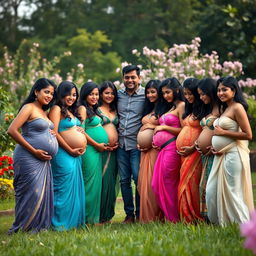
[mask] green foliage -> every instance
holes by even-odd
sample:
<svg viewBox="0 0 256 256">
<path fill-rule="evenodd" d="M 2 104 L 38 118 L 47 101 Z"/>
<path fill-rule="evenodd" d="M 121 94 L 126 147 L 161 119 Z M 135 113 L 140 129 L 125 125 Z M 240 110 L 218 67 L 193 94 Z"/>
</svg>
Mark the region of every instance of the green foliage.
<svg viewBox="0 0 256 256">
<path fill-rule="evenodd" d="M 256 101 L 253 99 L 248 99 L 247 102 L 249 106 L 248 113 L 250 119 L 250 123 L 252 128 L 253 137 L 253 141 L 256 141 Z"/>
<path fill-rule="evenodd" d="M 9 136 L 7 135 L 6 131 L 9 125 L 13 118 L 13 114 L 12 113 L 8 113 L 8 108 L 10 104 L 10 93 L 9 93 L 2 87 L 0 87 L 0 156 L 2 156 L 5 151 L 11 151 L 13 150 L 15 145 L 13 139 Z"/>
<path fill-rule="evenodd" d="M 250 117 L 255 118 L 256 118 L 256 101 L 253 99 L 247 99 L 247 102 L 249 106 L 248 113 L 250 116 Z"/>
<path fill-rule="evenodd" d="M 61 64 L 62 68 L 70 69 L 80 64 L 84 64 L 87 79 L 90 79 L 97 82 L 101 82 L 105 80 L 111 80 L 116 79 L 117 75 L 114 70 L 119 66 L 121 61 L 119 56 L 115 52 L 111 52 L 103 53 L 103 48 L 106 44 L 107 46 L 111 45 L 111 40 L 107 37 L 105 33 L 101 31 L 97 31 L 93 34 L 84 29 L 77 29 L 77 35 L 68 40 L 68 50 L 72 51 L 72 55 L 67 61 L 64 59 Z"/>
<path fill-rule="evenodd" d="M 8 94 L 6 90 L 1 86 L 0 87 L 0 112 L 1 112 L 7 107 L 9 100 Z"/>
<path fill-rule="evenodd" d="M 15 201 L 14 197 L 6 199 L 1 199 L 0 206 L 0 211 L 4 211 L 12 209 L 16 208 L 15 207 Z"/>
<path fill-rule="evenodd" d="M 198 14 L 195 20 L 195 24 L 194 28 L 202 39 L 202 48 L 204 52 L 208 52 L 212 50 L 215 50 L 219 52 L 221 57 L 221 61 L 228 59 L 232 60 L 237 59 L 241 61 L 244 65 L 244 69 L 247 76 L 255 76 L 256 52 L 256 44 L 255 40 L 256 30 L 256 22 L 255 18 L 256 14 L 256 9 L 255 0 L 236 0 L 232 1 L 221 0 L 217 1 L 203 1 L 202 5 L 197 9 Z"/>
</svg>

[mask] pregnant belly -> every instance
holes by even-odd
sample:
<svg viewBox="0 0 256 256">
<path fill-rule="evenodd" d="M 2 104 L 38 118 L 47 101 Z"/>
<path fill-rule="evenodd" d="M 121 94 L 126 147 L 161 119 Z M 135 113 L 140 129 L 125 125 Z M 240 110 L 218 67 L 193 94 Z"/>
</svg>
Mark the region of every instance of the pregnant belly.
<svg viewBox="0 0 256 256">
<path fill-rule="evenodd" d="M 213 148 L 217 151 L 219 151 L 225 147 L 229 144 L 233 142 L 234 142 L 234 140 L 230 138 L 222 136 L 213 136 L 212 139 L 212 144 Z"/>
<path fill-rule="evenodd" d="M 49 155 L 54 156 L 57 154 L 58 148 L 58 143 L 56 137 L 50 134 L 41 134 L 43 135 L 39 135 L 32 138 L 24 138 L 36 149 L 40 149 L 45 151 L 48 152 Z"/>
<path fill-rule="evenodd" d="M 154 145 L 158 146 L 159 147 L 160 147 L 166 142 L 170 139 L 174 137 L 175 136 L 170 133 L 166 131 L 160 131 L 156 133 L 153 137 L 153 141 Z"/>
<path fill-rule="evenodd" d="M 196 130 L 190 127 L 186 126 L 181 130 L 181 131 L 178 136 L 176 142 L 177 150 L 179 151 L 183 150 L 181 148 L 185 146 L 190 146 L 194 145 L 195 142 L 200 134 L 201 131 L 198 129 L 196 129 Z"/>
<path fill-rule="evenodd" d="M 110 146 L 114 146 L 118 141 L 118 135 L 117 131 L 115 127 L 112 123 L 108 123 L 110 124 L 107 124 L 103 126 L 108 136 L 108 143 Z"/>
<path fill-rule="evenodd" d="M 148 148 L 148 149 L 152 147 L 153 135 L 154 130 L 150 129 L 146 129 L 144 130 L 139 132 L 137 136 L 137 143 L 139 144 L 140 148 Z"/>
<path fill-rule="evenodd" d="M 87 143 L 87 141 L 85 135 L 81 132 L 75 127 L 74 127 L 64 131 L 60 132 L 61 137 L 63 138 L 68 145 L 72 148 L 85 148 Z"/>
<path fill-rule="evenodd" d="M 86 133 L 94 140 L 98 143 L 108 143 L 108 135 L 106 131 L 103 127 L 104 126 L 98 126 L 96 127 L 88 128 L 86 129 Z"/>
<path fill-rule="evenodd" d="M 211 146 L 211 142 L 213 134 L 213 131 L 208 129 L 209 128 L 204 129 L 203 130 L 199 136 L 197 140 L 198 146 L 204 155 L 208 151 L 207 147 Z"/>
</svg>

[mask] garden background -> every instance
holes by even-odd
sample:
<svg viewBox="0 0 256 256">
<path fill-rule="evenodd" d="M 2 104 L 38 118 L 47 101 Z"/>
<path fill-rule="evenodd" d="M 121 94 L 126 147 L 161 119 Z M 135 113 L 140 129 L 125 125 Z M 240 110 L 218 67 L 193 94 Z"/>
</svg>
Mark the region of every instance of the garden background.
<svg viewBox="0 0 256 256">
<path fill-rule="evenodd" d="M 254 137 L 250 145 L 252 152 L 256 149 L 256 103 L 255 99 L 256 75 L 256 0 L 174 0 L 4 0 L 0 1 L 0 156 L 11 155 L 15 144 L 6 134 L 6 129 L 16 114 L 20 104 L 37 78 L 46 77 L 54 80 L 57 84 L 64 79 L 76 82 L 79 88 L 84 82 L 91 80 L 100 83 L 106 80 L 115 81 L 116 86 L 121 87 L 121 67 L 128 63 L 139 64 L 142 69 L 142 85 L 152 78 L 161 80 L 166 77 L 175 76 L 182 82 L 187 77 L 193 76 L 198 78 L 211 77 L 216 79 L 221 76 L 230 75 L 237 77 L 249 104 L 249 115 Z M 32 253 L 36 255 L 56 255 L 60 254 L 75 255 L 93 254 L 102 255 L 110 254 L 117 255 L 232 255 L 252 255 L 242 247 L 243 240 L 240 235 L 238 226 L 234 225 L 223 228 L 204 225 L 188 226 L 181 224 L 176 225 L 159 223 L 147 225 L 124 226 L 120 224 L 114 224 L 101 227 L 90 227 L 88 231 L 82 230 L 59 233 L 53 232 L 31 235 L 18 234 L 9 238 L 5 234 L 14 216 L 0 217 L 0 255 L 25 255 Z M 13 199 L 0 199 L 1 211 L 13 207 Z M 118 222 L 123 218 L 122 201 L 117 202 L 117 214 L 113 222 Z M 12 178 L 12 164 L 5 171 L 1 170 L 0 176 Z M 6 194 L 11 185 L 0 182 L 0 195 Z M 253 173 L 254 185 L 256 183 Z"/>
</svg>

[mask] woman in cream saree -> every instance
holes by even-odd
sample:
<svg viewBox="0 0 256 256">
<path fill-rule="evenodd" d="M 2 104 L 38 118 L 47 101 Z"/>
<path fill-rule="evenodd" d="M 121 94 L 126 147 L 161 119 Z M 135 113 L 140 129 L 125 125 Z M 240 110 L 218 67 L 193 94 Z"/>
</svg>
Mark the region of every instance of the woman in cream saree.
<svg viewBox="0 0 256 256">
<path fill-rule="evenodd" d="M 234 77 L 226 77 L 218 81 L 217 92 L 219 98 L 221 102 L 222 114 L 214 123 L 215 130 L 212 140 L 213 151 L 215 154 L 213 165 L 207 184 L 206 191 L 206 202 L 208 210 L 208 218 L 213 223 L 223 225 L 231 222 L 242 223 L 249 220 L 249 214 L 253 209 L 253 204 L 252 187 L 249 160 L 248 139 L 252 139 L 252 134 L 249 122 L 246 113 L 247 105 L 244 100 L 240 89 Z"/>
</svg>

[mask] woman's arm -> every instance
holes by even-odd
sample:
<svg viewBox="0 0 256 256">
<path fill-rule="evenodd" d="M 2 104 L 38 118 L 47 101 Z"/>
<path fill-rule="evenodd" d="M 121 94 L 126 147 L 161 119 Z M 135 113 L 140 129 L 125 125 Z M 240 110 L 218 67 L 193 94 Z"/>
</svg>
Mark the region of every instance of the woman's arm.
<svg viewBox="0 0 256 256">
<path fill-rule="evenodd" d="M 158 132 L 159 131 L 163 131 L 163 130 L 173 134 L 174 135 L 178 135 L 181 130 L 181 128 L 178 128 L 166 125 L 158 125 L 160 126 L 156 126 L 154 130 L 154 134 Z"/>
<path fill-rule="evenodd" d="M 26 104 L 20 111 L 16 117 L 10 125 L 7 131 L 7 132 L 15 141 L 34 155 L 38 158 L 45 161 L 50 160 L 51 160 L 51 156 L 45 151 L 40 149 L 36 149 L 30 144 L 26 141 L 19 131 L 19 130 L 24 124 L 26 122 L 29 120 L 33 111 L 33 105 L 31 104 Z"/>
<path fill-rule="evenodd" d="M 214 135 L 225 136 L 229 137 L 233 139 L 240 140 L 251 140 L 252 138 L 252 132 L 249 121 L 247 115 L 246 111 L 240 103 L 238 103 L 233 106 L 233 111 L 235 122 L 236 120 L 238 124 L 241 130 L 242 131 L 237 131 L 225 130 L 223 129 L 219 126 L 215 126 L 214 133 Z"/>
<path fill-rule="evenodd" d="M 177 136 L 180 132 L 182 128 L 181 127 L 177 128 L 178 127 L 173 127 L 166 125 L 159 125 L 161 126 L 157 126 L 154 131 L 154 134 L 158 131 L 164 130 L 173 134 Z M 184 112 L 185 103 L 183 102 L 179 102 L 177 105 L 175 113 L 178 116 L 181 126 L 183 121 L 182 116 Z"/>
</svg>

